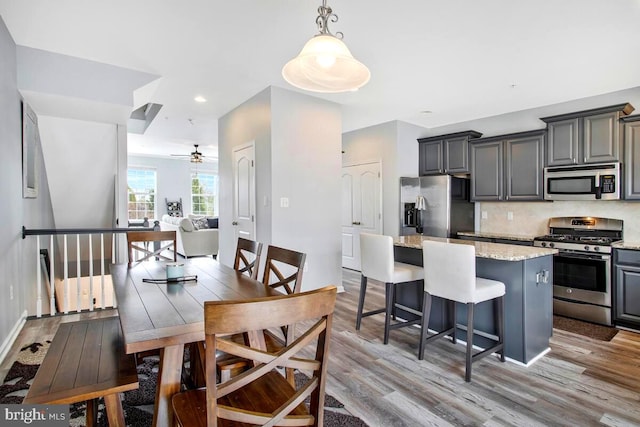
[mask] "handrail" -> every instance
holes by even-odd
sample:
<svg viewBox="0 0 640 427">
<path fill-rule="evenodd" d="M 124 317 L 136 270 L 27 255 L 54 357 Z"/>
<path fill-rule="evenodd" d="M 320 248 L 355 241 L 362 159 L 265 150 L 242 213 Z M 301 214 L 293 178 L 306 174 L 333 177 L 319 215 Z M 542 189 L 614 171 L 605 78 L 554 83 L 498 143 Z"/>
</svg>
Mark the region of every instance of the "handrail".
<svg viewBox="0 0 640 427">
<path fill-rule="evenodd" d="M 75 234 L 87 234 L 110 233 L 125 233 L 131 231 L 154 231 L 154 227 L 141 227 L 119 228 L 96 228 L 58 229 L 27 229 L 24 225 L 22 228 L 22 239 L 26 238 L 26 236 L 37 235 L 52 235 Z"/>
</svg>

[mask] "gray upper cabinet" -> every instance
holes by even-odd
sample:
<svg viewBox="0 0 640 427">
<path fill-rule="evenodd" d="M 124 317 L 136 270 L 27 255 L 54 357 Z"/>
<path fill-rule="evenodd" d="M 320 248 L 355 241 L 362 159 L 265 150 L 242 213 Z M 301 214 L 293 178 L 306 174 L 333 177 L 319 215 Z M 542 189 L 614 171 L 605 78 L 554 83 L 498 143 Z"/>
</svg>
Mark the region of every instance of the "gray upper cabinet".
<svg viewBox="0 0 640 427">
<path fill-rule="evenodd" d="M 506 166 L 506 200 L 543 200 L 543 168 L 544 156 L 543 158 L 545 136 L 544 132 L 516 138 L 506 139 L 505 144 Z"/>
<path fill-rule="evenodd" d="M 424 175 L 447 174 L 466 174 L 470 172 L 469 163 L 469 139 L 481 137 L 480 133 L 473 131 L 466 131 L 458 133 L 418 139 L 419 145 L 419 174 Z"/>
<path fill-rule="evenodd" d="M 629 200 L 640 200 L 640 114 L 623 118 L 624 126 L 624 139 L 625 143 L 624 164 L 624 199 Z"/>
<path fill-rule="evenodd" d="M 547 161 L 546 162 L 547 165 L 566 165 L 575 164 L 578 158 L 578 147 L 579 119 L 575 118 L 556 122 L 548 123 Z"/>
<path fill-rule="evenodd" d="M 471 145 L 471 193 L 470 197 L 472 201 L 488 201 L 503 200 L 504 195 L 503 182 L 503 141 L 487 141 L 489 142 L 475 143 Z"/>
<path fill-rule="evenodd" d="M 510 201 L 543 200 L 543 168 L 545 139 L 546 131 L 542 130 L 479 139 L 471 142 L 471 162 L 472 166 L 471 183 L 471 200 L 476 201 Z"/>
<path fill-rule="evenodd" d="M 443 141 L 431 141 L 429 142 L 420 143 L 419 148 L 419 174 L 421 175 L 444 174 L 443 150 L 444 146 Z"/>
<path fill-rule="evenodd" d="M 621 160 L 622 154 L 621 149 L 622 145 L 620 117 L 629 114 L 634 108 L 627 103 L 606 107 L 544 118 L 540 119 L 547 123 L 548 136 L 546 150 L 546 166 L 552 166 L 595 163 Z"/>
</svg>

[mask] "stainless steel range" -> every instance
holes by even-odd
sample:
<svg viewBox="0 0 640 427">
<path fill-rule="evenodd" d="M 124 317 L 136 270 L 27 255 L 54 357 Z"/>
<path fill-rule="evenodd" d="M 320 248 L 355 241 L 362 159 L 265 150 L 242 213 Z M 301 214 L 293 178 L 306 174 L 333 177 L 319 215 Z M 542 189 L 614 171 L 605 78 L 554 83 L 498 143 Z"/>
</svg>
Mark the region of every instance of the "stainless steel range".
<svg viewBox="0 0 640 427">
<path fill-rule="evenodd" d="M 623 220 L 592 217 L 558 217 L 549 219 L 550 234 L 534 238 L 534 246 L 559 249 L 559 253 L 554 256 L 554 313 L 565 316 L 607 325 L 612 325 L 611 307 L 612 303 L 611 280 L 611 244 L 623 238 Z"/>
</svg>

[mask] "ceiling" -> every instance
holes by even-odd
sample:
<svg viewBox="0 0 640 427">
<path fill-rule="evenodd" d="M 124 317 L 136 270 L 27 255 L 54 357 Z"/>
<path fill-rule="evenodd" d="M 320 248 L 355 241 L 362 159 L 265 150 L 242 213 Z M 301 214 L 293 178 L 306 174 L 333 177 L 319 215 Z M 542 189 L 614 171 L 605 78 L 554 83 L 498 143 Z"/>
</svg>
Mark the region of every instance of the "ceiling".
<svg viewBox="0 0 640 427">
<path fill-rule="evenodd" d="M 371 81 L 357 92 L 324 95 L 308 93 L 343 105 L 343 132 L 393 120 L 400 120 L 429 128 L 558 103 L 640 86 L 640 0 L 528 0 L 458 0 L 454 1 L 406 0 L 397 3 L 366 0 L 328 0 L 339 19 L 328 28 L 333 32 L 344 32 L 344 40 L 354 56 L 371 69 Z M 315 21 L 320 0 L 186 0 L 113 0 L 106 2 L 79 0 L 0 0 L 0 14 L 17 44 L 163 76 L 144 89 L 146 101 L 164 105 L 143 135 L 129 135 L 130 153 L 189 153 L 196 142 L 207 156 L 217 155 L 217 119 L 270 85 L 295 90 L 281 76 L 281 67 L 299 52 L 305 42 L 317 32 Z M 196 103 L 193 97 L 204 96 L 208 102 Z"/>
</svg>

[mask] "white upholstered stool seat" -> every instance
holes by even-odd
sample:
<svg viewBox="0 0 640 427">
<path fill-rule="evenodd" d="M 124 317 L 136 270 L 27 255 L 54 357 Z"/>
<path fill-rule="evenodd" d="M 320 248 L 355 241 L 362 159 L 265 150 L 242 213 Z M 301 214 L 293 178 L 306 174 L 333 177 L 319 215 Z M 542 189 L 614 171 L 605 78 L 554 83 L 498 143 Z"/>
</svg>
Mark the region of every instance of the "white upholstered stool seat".
<svg viewBox="0 0 640 427">
<path fill-rule="evenodd" d="M 421 332 L 418 357 L 422 361 L 424 354 L 424 346 L 428 342 L 449 334 L 456 343 L 455 333 L 457 328 L 455 311 L 455 302 L 467 304 L 467 340 L 465 381 L 469 382 L 471 378 L 471 363 L 495 352 L 500 353 L 500 358 L 504 363 L 504 298 L 506 290 L 505 284 L 499 281 L 484 278 L 476 277 L 476 267 L 475 246 L 466 244 L 431 241 L 423 241 L 423 260 L 425 279 Z M 474 355 L 472 349 L 474 330 L 474 308 L 476 304 L 490 300 L 497 302 L 494 306 L 494 313 L 497 332 L 497 339 L 494 345 Z M 443 298 L 448 301 L 449 328 L 427 337 L 432 296 Z"/>
<path fill-rule="evenodd" d="M 385 312 L 384 344 L 388 343 L 390 329 L 394 329 L 420 323 L 422 313 L 409 307 L 396 303 L 395 290 L 397 284 L 422 280 L 424 276 L 423 267 L 396 262 L 394 260 L 393 239 L 389 236 L 361 233 L 360 238 L 361 260 L 361 285 L 356 322 L 356 330 L 360 329 L 362 317 Z M 385 307 L 363 312 L 368 278 L 385 283 Z M 395 317 L 396 308 L 404 310 L 419 317 L 410 321 L 391 324 L 391 317 Z"/>
</svg>

